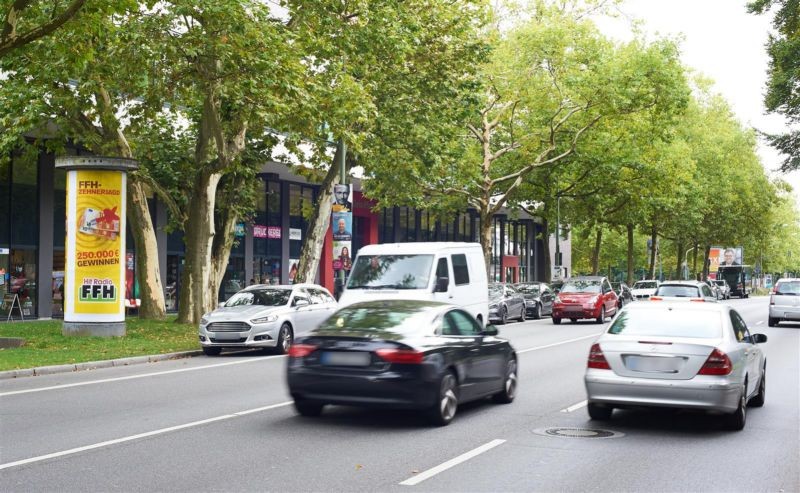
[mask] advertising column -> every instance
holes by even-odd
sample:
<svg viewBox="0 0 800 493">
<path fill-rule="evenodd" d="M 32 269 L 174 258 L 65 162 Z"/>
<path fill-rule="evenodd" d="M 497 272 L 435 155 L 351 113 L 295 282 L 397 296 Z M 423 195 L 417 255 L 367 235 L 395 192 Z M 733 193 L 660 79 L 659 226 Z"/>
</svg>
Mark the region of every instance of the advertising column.
<svg viewBox="0 0 800 493">
<path fill-rule="evenodd" d="M 125 257 L 126 180 L 126 171 L 138 169 L 137 161 L 128 159 L 88 156 L 70 156 L 56 159 L 56 167 L 67 170 L 67 211 L 64 291 L 64 318 L 62 333 L 68 335 L 113 337 L 125 335 L 125 311 L 124 304 L 126 268 Z"/>
</svg>

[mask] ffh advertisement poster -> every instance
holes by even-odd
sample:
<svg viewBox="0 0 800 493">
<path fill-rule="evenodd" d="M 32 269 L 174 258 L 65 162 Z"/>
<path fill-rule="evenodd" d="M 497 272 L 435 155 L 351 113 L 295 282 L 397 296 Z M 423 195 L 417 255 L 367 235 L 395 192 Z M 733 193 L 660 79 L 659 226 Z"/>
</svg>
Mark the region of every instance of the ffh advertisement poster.
<svg viewBox="0 0 800 493">
<path fill-rule="evenodd" d="M 125 264 L 122 258 L 125 230 L 126 175 L 120 171 L 79 169 L 68 171 L 67 211 L 68 215 L 67 234 L 67 267 L 65 285 L 72 290 L 72 296 L 67 297 L 65 309 L 65 321 L 113 321 L 124 320 Z"/>
</svg>

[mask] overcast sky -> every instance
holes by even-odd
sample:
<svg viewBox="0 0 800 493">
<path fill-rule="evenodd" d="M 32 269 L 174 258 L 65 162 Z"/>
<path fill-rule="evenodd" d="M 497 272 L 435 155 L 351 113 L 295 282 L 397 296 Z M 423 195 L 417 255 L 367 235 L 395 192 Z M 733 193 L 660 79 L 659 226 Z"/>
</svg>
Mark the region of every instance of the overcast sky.
<svg viewBox="0 0 800 493">
<path fill-rule="evenodd" d="M 629 39 L 631 31 L 630 25 L 631 19 L 639 19 L 643 22 L 642 29 L 652 36 L 682 36 L 681 49 L 683 61 L 690 67 L 715 81 L 715 89 L 728 100 L 739 119 L 746 125 L 768 132 L 782 132 L 788 129 L 785 121 L 779 116 L 766 114 L 763 101 L 767 76 L 768 59 L 765 46 L 771 26 L 771 14 L 759 15 L 748 14 L 745 7 L 748 2 L 744 0 L 625 0 L 618 9 L 623 14 L 616 20 L 599 20 L 598 25 L 608 34 L 621 39 Z M 776 170 L 782 158 L 769 146 L 762 144 L 758 150 L 765 167 L 769 170 Z M 795 188 L 796 202 L 800 203 L 800 171 L 784 176 Z"/>
</svg>

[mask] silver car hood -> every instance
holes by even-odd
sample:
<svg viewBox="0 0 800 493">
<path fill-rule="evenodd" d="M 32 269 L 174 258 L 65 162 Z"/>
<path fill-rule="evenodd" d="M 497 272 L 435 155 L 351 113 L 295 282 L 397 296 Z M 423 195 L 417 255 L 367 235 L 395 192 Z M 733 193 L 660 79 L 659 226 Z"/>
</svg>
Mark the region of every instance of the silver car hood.
<svg viewBox="0 0 800 493">
<path fill-rule="evenodd" d="M 231 321 L 244 321 L 278 312 L 287 307 L 283 306 L 276 307 L 256 305 L 243 305 L 231 307 L 220 307 L 204 317 L 210 322 Z"/>
</svg>

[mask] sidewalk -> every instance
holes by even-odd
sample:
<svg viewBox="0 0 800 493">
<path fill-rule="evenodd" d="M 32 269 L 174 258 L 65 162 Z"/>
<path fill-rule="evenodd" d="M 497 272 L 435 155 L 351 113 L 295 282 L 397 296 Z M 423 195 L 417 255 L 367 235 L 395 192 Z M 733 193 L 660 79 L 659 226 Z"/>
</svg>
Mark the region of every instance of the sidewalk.
<svg viewBox="0 0 800 493">
<path fill-rule="evenodd" d="M 196 350 L 194 351 L 188 351 L 154 355 L 129 357 L 109 360 L 60 365 L 46 366 L 27 369 L 0 371 L 0 379 L 8 379 L 22 377 L 66 373 L 85 370 L 114 367 L 127 366 L 135 364 L 148 363 L 197 356 L 203 354 L 202 350 Z"/>
</svg>

